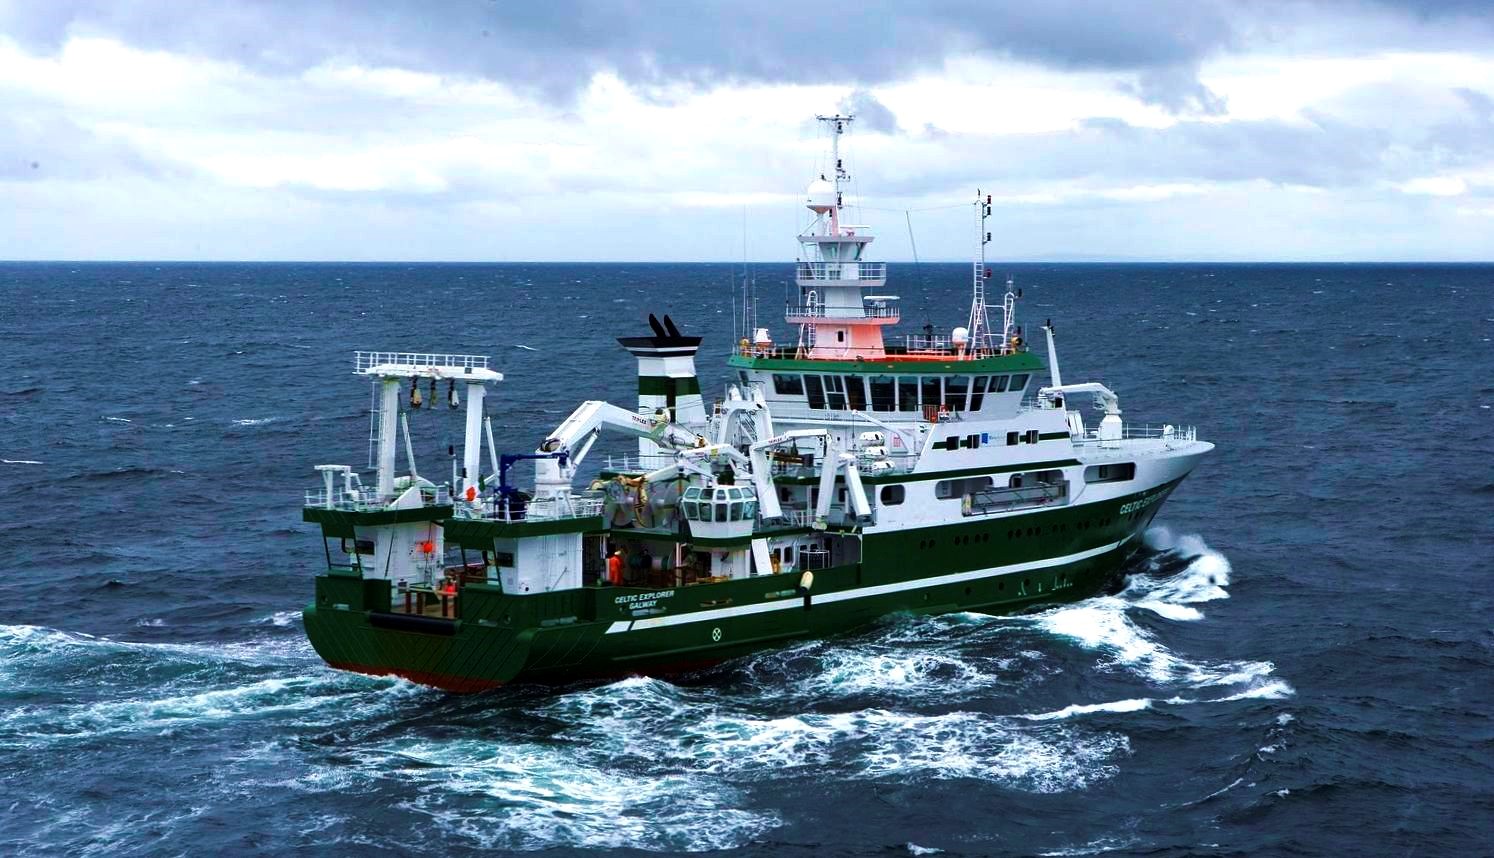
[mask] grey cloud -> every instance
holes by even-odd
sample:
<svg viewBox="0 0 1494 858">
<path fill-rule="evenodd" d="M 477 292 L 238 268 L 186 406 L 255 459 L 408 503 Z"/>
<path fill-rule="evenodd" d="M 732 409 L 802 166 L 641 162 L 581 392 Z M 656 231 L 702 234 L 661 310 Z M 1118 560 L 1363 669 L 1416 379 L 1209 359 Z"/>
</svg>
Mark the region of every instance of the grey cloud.
<svg viewBox="0 0 1494 858">
<path fill-rule="evenodd" d="M 126 175 L 165 176 L 172 172 L 163 164 L 149 159 L 133 147 L 117 141 L 105 139 L 64 118 L 53 116 L 12 117 L 0 118 L 0 181 L 111 180 Z"/>
<path fill-rule="evenodd" d="M 1155 105 L 1175 114 L 1222 115 L 1227 112 L 1226 100 L 1216 94 L 1198 80 L 1197 67 L 1172 67 L 1149 69 L 1140 72 L 1136 84 L 1121 84 L 1120 89 L 1134 95 L 1143 102 Z"/>
<path fill-rule="evenodd" d="M 1061 67 L 1128 71 L 1156 67 L 1185 67 L 1236 41 L 1231 6 L 1219 0 L 1161 0 L 1140 14 L 1124 4 L 1095 5 L 1074 0 L 994 4 L 969 0 L 941 0 L 928 4 L 875 0 L 856 5 L 853 14 L 825 15 L 801 4 L 784 2 L 667 4 L 642 0 L 565 0 L 543 4 L 464 0 L 436 5 L 410 0 L 248 0 L 238 4 L 185 7 L 178 3 L 68 0 L 40 5 L 15 0 L 0 7 L 0 29 L 34 48 L 55 49 L 70 35 L 109 34 L 134 45 L 196 53 L 265 69 L 292 72 L 335 58 L 498 79 L 557 95 L 567 94 L 604 69 L 641 84 L 704 83 L 727 80 L 881 82 L 941 64 L 950 54 L 975 51 Z"/>
<path fill-rule="evenodd" d="M 841 109 L 855 116 L 862 129 L 880 133 L 895 134 L 898 130 L 896 115 L 870 92 L 864 89 L 856 89 L 841 103 Z"/>
</svg>

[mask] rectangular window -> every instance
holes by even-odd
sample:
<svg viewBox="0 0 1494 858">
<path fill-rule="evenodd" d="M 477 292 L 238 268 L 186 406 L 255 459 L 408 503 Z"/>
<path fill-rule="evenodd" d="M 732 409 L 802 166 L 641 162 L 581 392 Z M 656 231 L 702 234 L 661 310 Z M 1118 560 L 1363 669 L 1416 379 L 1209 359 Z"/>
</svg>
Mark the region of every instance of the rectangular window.
<svg viewBox="0 0 1494 858">
<path fill-rule="evenodd" d="M 1019 444 L 1020 433 L 1016 431 L 1009 431 L 1006 436 L 1006 441 L 1007 445 L 1012 446 Z"/>
<path fill-rule="evenodd" d="M 776 373 L 772 375 L 775 393 L 779 395 L 790 396 L 802 396 L 804 392 L 801 376 L 797 374 L 780 374 Z"/>
<path fill-rule="evenodd" d="M 847 401 L 850 409 L 864 411 L 867 403 L 865 389 L 863 385 L 863 378 L 859 376 L 848 375 L 844 377 Z"/>
<path fill-rule="evenodd" d="M 905 499 L 905 488 L 903 485 L 896 484 L 883 486 L 880 491 L 880 503 L 885 506 L 899 505 L 903 503 Z"/>
<path fill-rule="evenodd" d="M 844 390 L 841 377 L 827 374 L 824 378 L 828 408 L 832 410 L 844 410 L 846 406 Z"/>
<path fill-rule="evenodd" d="M 938 481 L 935 487 L 936 498 L 943 499 L 961 498 L 966 495 L 990 488 L 993 484 L 992 478 L 987 476 Z"/>
<path fill-rule="evenodd" d="M 1001 393 L 1006 392 L 1008 388 L 1009 376 L 1003 375 L 993 376 L 989 387 L 989 392 L 994 393 Z"/>
<path fill-rule="evenodd" d="M 362 555 L 375 555 L 375 540 L 355 539 L 354 546 L 354 553 Z"/>
<path fill-rule="evenodd" d="M 988 377 L 984 376 L 977 376 L 972 379 L 972 385 L 969 410 L 973 412 L 980 411 L 982 407 L 984 395 L 987 389 Z"/>
<path fill-rule="evenodd" d="M 494 554 L 495 560 L 494 565 L 500 567 L 513 568 L 516 564 L 514 552 L 500 552 Z"/>
<path fill-rule="evenodd" d="M 898 410 L 905 412 L 918 411 L 918 377 L 899 377 L 897 382 L 898 392 Z"/>
<path fill-rule="evenodd" d="M 818 410 L 826 408 L 826 401 L 820 377 L 816 375 L 807 375 L 803 377 L 807 395 L 809 408 Z"/>
<path fill-rule="evenodd" d="M 1009 390 L 1012 392 L 1020 392 L 1024 390 L 1028 383 L 1029 375 L 1027 374 L 1012 375 Z"/>
<path fill-rule="evenodd" d="M 1084 476 L 1086 483 L 1124 482 L 1134 479 L 1136 468 L 1135 463 L 1114 463 L 1110 464 L 1090 466 L 1085 469 Z"/>
<path fill-rule="evenodd" d="M 925 406 L 932 407 L 937 405 L 942 402 L 942 396 L 941 379 L 938 377 L 922 377 L 922 402 Z"/>
<path fill-rule="evenodd" d="M 1026 431 L 1025 438 L 1025 442 L 1029 444 L 1034 444 L 1039 443 L 1039 431 L 1035 429 L 1031 429 Z"/>
<path fill-rule="evenodd" d="M 874 376 L 868 380 L 870 399 L 873 411 L 879 411 L 886 412 L 895 410 L 895 387 L 893 378 L 888 376 Z"/>
<path fill-rule="evenodd" d="M 961 412 L 966 410 L 969 376 L 950 376 L 945 379 L 945 394 L 944 401 L 947 408 L 953 412 Z"/>
</svg>

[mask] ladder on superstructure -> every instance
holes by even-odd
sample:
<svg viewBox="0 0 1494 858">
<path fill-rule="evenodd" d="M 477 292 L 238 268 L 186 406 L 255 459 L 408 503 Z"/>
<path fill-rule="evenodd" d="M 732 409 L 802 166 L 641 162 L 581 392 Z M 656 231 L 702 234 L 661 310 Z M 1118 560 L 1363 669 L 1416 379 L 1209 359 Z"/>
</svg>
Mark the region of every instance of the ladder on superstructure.
<svg viewBox="0 0 1494 858">
<path fill-rule="evenodd" d="M 991 234 L 986 228 L 986 221 L 991 213 L 991 195 L 986 195 L 983 201 L 978 190 L 976 204 L 978 215 L 977 250 L 973 264 L 973 288 L 971 309 L 968 323 L 971 357 L 981 356 L 982 352 L 992 350 L 992 335 L 986 307 L 986 282 L 991 275 L 985 259 L 985 247 L 991 240 Z"/>
</svg>

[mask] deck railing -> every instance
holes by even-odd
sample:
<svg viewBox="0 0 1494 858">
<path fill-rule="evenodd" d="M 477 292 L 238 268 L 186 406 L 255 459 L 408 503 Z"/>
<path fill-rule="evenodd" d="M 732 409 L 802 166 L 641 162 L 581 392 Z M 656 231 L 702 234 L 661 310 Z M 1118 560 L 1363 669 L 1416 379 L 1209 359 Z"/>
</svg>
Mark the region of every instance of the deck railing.
<svg viewBox="0 0 1494 858">
<path fill-rule="evenodd" d="M 488 369 L 488 356 L 456 354 L 370 351 L 356 351 L 355 356 L 355 373 L 363 374 L 377 367 L 390 366 L 422 368 Z"/>
<path fill-rule="evenodd" d="M 876 284 L 886 282 L 886 263 L 851 261 L 844 262 L 804 261 L 797 264 L 796 278 L 800 280 L 815 281 L 856 281 L 861 283 Z"/>
<path fill-rule="evenodd" d="M 381 498 L 374 487 L 358 487 L 350 491 L 335 487 L 330 496 L 324 487 L 307 490 L 304 495 L 304 506 L 345 511 L 373 511 L 385 509 L 392 498 Z M 452 504 L 450 490 L 446 485 L 420 487 L 422 504 L 426 506 L 443 506 Z"/>
<path fill-rule="evenodd" d="M 1088 430 L 1082 438 L 1074 438 L 1073 443 L 1077 445 L 1113 443 L 1117 441 L 1144 440 L 1173 440 L 1181 442 L 1192 442 L 1197 440 L 1197 431 L 1195 426 L 1189 425 L 1159 424 L 1137 424 L 1125 423 L 1122 428 L 1120 439 L 1101 439 L 1096 428 Z"/>
<path fill-rule="evenodd" d="M 821 303 L 816 304 L 788 305 L 785 310 L 785 319 L 791 322 L 797 319 L 846 320 L 869 319 L 882 319 L 896 321 L 900 320 L 900 309 L 897 305 L 888 306 L 868 305 L 857 308 L 836 308 L 828 307 Z"/>
<path fill-rule="evenodd" d="M 457 510 L 459 517 L 478 520 L 501 522 L 550 521 L 593 517 L 602 515 L 604 507 L 604 498 L 571 495 L 567 497 L 546 497 L 536 498 L 522 503 L 490 501 L 474 507 L 467 505 L 460 506 Z"/>
</svg>

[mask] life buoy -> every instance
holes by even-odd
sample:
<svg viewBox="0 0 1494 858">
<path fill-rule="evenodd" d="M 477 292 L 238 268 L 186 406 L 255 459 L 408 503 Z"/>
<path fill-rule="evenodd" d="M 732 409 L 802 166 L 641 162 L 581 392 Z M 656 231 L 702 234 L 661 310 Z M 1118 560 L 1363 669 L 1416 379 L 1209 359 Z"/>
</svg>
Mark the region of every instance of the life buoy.
<svg viewBox="0 0 1494 858">
<path fill-rule="evenodd" d="M 475 501 L 477 496 L 477 491 L 475 486 L 468 486 L 465 495 L 466 499 L 469 503 Z"/>
</svg>

